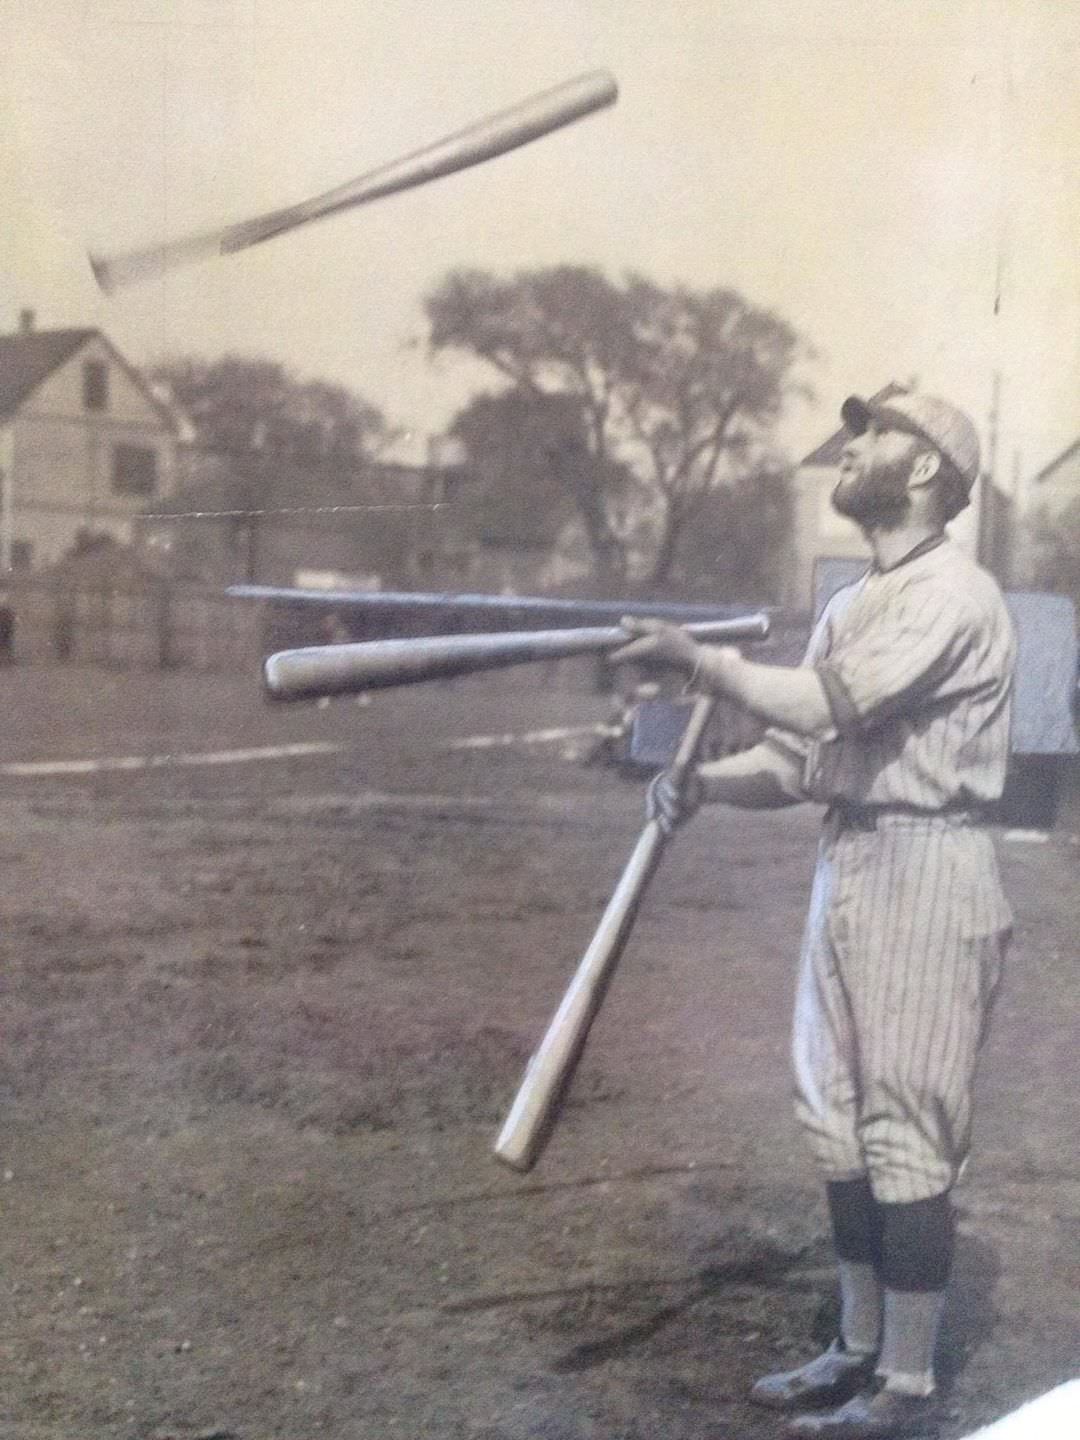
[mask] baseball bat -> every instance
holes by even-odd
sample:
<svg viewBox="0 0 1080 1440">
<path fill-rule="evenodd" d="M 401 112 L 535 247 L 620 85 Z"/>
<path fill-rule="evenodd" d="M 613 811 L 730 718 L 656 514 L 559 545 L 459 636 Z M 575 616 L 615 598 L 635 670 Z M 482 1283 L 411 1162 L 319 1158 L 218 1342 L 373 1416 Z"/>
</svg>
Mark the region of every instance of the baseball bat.
<svg viewBox="0 0 1080 1440">
<path fill-rule="evenodd" d="M 452 677 L 516 665 L 589 654 L 603 654 L 631 642 L 626 632 L 618 627 L 584 628 L 418 637 L 304 647 L 272 653 L 263 664 L 263 682 L 266 695 L 275 701 L 291 701 L 349 694 Z M 769 634 L 769 617 L 763 613 L 742 618 L 699 622 L 683 627 L 697 640 L 724 643 L 763 639 Z"/>
<path fill-rule="evenodd" d="M 239 223 L 180 238 L 153 243 L 108 255 L 90 254 L 90 265 L 101 289 L 109 294 L 120 287 L 160 275 L 176 267 L 218 255 L 238 252 L 337 212 L 416 187 L 503 154 L 615 102 L 618 93 L 615 78 L 606 71 L 594 71 L 534 95 L 446 137 L 310 199 Z"/>
<path fill-rule="evenodd" d="M 229 585 L 224 593 L 231 598 L 312 607 L 317 609 L 342 608 L 364 615 L 378 611 L 433 609 L 449 614 L 460 610 L 498 617 L 493 623 L 504 623 L 512 616 L 523 623 L 531 616 L 540 616 L 551 625 L 564 623 L 584 625 L 609 623 L 628 615 L 663 619 L 679 624 L 723 618 L 730 607 L 637 600 L 586 600 L 553 595 L 533 596 L 484 593 L 447 592 L 330 590 L 250 584 Z M 507 630 L 515 627 L 507 622 Z"/>
<path fill-rule="evenodd" d="M 522 1173 L 533 1167 L 549 1137 L 595 1018 L 632 928 L 641 901 L 661 859 L 667 837 L 658 821 L 649 819 L 623 871 L 597 929 L 531 1061 L 493 1148 L 497 1159 Z M 716 704 L 712 696 L 698 697 L 669 770 L 678 780 L 692 763 Z"/>
</svg>

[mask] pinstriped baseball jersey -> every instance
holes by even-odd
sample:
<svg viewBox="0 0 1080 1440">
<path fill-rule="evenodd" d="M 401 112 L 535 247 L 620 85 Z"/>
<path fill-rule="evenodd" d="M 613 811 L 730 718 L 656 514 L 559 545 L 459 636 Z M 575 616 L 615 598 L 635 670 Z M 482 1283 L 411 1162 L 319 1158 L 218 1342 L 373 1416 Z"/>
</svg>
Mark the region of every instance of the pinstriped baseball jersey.
<svg viewBox="0 0 1080 1440">
<path fill-rule="evenodd" d="M 996 582 L 949 540 L 923 547 L 885 572 L 874 570 L 833 597 L 817 625 L 804 663 L 815 666 L 826 690 L 835 724 L 833 733 L 814 743 L 773 730 L 770 738 L 804 758 L 803 785 L 807 799 L 869 805 L 905 804 L 931 810 L 967 804 L 977 807 L 1001 797 L 1009 751 L 1010 706 L 1016 643 L 1011 620 Z"/>
<path fill-rule="evenodd" d="M 821 740 L 807 741 L 774 729 L 770 741 L 801 757 L 806 798 L 829 803 L 801 956 L 793 1032 L 797 1111 L 826 1175 L 837 1180 L 868 1174 L 876 1199 L 901 1204 L 948 1191 L 961 1173 L 969 1148 L 974 1070 L 1000 976 L 1011 924 L 990 836 L 961 813 L 1000 797 L 1006 772 L 1015 637 L 998 585 L 949 541 L 925 543 L 888 571 L 874 570 L 832 599 L 815 630 L 804 664 L 815 666 L 829 699 L 835 729 Z"/>
</svg>

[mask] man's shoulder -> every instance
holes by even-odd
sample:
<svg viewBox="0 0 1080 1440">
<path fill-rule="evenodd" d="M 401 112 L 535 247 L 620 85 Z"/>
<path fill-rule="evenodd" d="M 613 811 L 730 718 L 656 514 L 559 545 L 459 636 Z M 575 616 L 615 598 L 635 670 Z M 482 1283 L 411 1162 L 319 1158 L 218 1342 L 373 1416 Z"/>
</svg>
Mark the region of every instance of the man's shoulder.
<svg viewBox="0 0 1080 1440">
<path fill-rule="evenodd" d="M 997 579 L 953 540 L 948 539 L 897 573 L 898 592 L 918 601 L 932 599 L 956 613 L 977 616 L 1008 613 L 1003 594 Z"/>
</svg>

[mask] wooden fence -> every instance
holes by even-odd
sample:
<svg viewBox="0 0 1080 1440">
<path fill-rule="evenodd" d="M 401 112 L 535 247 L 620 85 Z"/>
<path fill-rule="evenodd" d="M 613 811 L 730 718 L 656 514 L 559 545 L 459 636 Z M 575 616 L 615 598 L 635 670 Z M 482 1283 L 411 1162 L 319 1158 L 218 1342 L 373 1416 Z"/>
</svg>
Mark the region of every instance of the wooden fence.
<svg viewBox="0 0 1080 1440">
<path fill-rule="evenodd" d="M 9 591 L 8 602 L 14 613 L 13 658 L 22 661 L 66 661 L 124 667 L 185 668 L 218 671 L 255 663 L 261 651 L 259 616 L 256 607 L 227 598 L 223 593 L 161 582 L 151 586 L 110 588 L 101 584 L 69 588 L 43 583 L 25 582 Z"/>
<path fill-rule="evenodd" d="M 102 564 L 92 576 L 27 577 L 8 590 L 8 601 L 14 612 L 13 659 L 26 662 L 66 662 L 126 668 L 185 668 L 211 672 L 255 670 L 268 652 L 298 645 L 327 643 L 322 612 L 306 607 L 239 601 L 220 591 L 119 571 L 113 579 Z M 527 665 L 439 683 L 448 687 L 467 685 L 497 692 L 503 688 L 597 694 L 611 690 L 613 713 L 619 708 L 614 672 L 596 655 Z M 714 747 L 719 753 L 751 742 L 757 731 L 756 721 L 723 704 L 713 727 Z M 780 624 L 770 642 L 754 648 L 759 658 L 790 664 L 800 653 L 806 636 L 803 625 Z M 364 621 L 364 630 L 353 638 L 372 638 L 409 632 L 400 615 L 390 612 Z M 478 628 L 476 616 L 468 616 L 465 624 Z"/>
</svg>

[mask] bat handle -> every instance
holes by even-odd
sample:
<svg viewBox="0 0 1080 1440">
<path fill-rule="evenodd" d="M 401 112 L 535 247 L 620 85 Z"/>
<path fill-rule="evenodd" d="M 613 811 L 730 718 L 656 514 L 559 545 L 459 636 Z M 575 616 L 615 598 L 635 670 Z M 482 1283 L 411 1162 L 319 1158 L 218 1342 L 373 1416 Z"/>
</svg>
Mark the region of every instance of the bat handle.
<svg viewBox="0 0 1080 1440">
<path fill-rule="evenodd" d="M 717 697 L 712 695 L 699 695 L 695 699 L 691 714 L 668 770 L 675 782 L 681 781 L 695 760 L 706 730 L 717 704 Z"/>
</svg>

